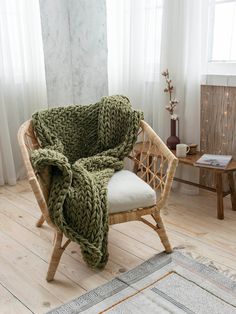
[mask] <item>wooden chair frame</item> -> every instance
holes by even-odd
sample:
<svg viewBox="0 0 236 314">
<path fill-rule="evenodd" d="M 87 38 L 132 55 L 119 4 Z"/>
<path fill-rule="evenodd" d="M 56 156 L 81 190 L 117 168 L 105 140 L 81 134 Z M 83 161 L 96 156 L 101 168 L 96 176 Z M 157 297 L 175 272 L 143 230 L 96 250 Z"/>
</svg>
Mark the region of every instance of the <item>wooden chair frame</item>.
<svg viewBox="0 0 236 314">
<path fill-rule="evenodd" d="M 141 121 L 138 140 L 134 148 L 129 157 L 133 164 L 133 171 L 143 179 L 155 190 L 160 190 L 159 196 L 155 205 L 147 208 L 140 208 L 118 213 L 109 214 L 109 224 L 114 224 L 137 220 L 143 222 L 157 232 L 164 247 L 167 253 L 173 252 L 167 236 L 160 214 L 160 210 L 166 203 L 170 191 L 178 161 L 174 155 L 157 135 L 154 131 L 145 121 Z M 31 120 L 27 120 L 20 128 L 18 132 L 18 140 L 26 169 L 29 182 L 38 204 L 41 211 L 41 216 L 35 226 L 41 227 L 45 220 L 55 233 L 53 248 L 46 279 L 48 281 L 53 280 L 63 252 L 71 241 L 67 239 L 63 242 L 63 234 L 53 223 L 50 218 L 47 203 L 50 191 L 50 187 L 44 182 L 42 173 L 36 173 L 33 168 L 30 161 L 30 151 L 40 148 L 39 143 L 34 132 Z M 146 215 L 151 215 L 154 220 L 154 224 L 142 217 Z"/>
</svg>

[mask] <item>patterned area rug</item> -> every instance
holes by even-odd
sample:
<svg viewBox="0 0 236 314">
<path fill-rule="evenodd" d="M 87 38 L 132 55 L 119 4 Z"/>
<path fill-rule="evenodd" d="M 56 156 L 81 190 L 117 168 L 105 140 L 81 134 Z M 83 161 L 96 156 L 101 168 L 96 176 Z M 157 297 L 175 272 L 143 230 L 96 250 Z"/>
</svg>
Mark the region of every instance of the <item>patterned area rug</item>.
<svg viewBox="0 0 236 314">
<path fill-rule="evenodd" d="M 142 314 L 161 313 L 218 314 L 236 314 L 236 282 L 226 277 L 214 268 L 202 264 L 193 259 L 183 255 L 179 252 L 175 252 L 170 255 L 163 253 L 157 255 L 135 268 L 127 272 L 107 283 L 54 310 L 48 313 L 54 314 L 83 313 L 92 314 L 103 313 Z"/>
</svg>

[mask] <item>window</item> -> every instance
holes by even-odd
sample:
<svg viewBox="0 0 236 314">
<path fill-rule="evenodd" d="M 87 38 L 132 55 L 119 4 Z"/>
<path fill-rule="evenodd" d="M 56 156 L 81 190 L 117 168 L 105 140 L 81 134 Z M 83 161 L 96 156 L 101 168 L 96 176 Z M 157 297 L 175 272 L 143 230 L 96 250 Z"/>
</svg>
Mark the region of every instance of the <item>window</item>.
<svg viewBox="0 0 236 314">
<path fill-rule="evenodd" d="M 236 75 L 236 0 L 210 0 L 209 5 L 209 20 L 208 43 L 208 56 L 207 73 L 212 74 L 232 75 Z"/>
</svg>

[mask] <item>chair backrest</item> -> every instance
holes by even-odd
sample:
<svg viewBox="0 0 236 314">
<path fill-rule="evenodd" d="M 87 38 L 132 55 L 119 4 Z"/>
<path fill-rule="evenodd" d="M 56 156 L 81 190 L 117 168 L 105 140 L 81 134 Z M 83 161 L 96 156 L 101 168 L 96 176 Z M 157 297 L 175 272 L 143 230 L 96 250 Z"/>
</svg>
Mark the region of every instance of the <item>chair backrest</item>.
<svg viewBox="0 0 236 314">
<path fill-rule="evenodd" d="M 142 120 L 140 126 L 140 130 L 139 134 L 138 139 L 129 157 L 133 160 L 134 164 L 134 172 L 146 182 L 155 190 L 160 190 L 159 197 L 157 201 L 158 208 L 162 208 L 164 206 L 169 194 L 172 184 L 174 177 L 175 171 L 178 164 L 178 160 L 175 156 L 162 140 L 148 124 L 148 123 Z"/>
<path fill-rule="evenodd" d="M 137 142 L 129 156 L 133 163 L 133 171 L 138 175 L 156 190 L 160 189 L 161 193 L 158 202 L 160 207 L 163 206 L 169 194 L 175 171 L 177 164 L 177 159 L 164 143 L 157 135 L 154 131 L 146 122 L 142 120 L 140 125 L 140 129 Z M 48 176 L 48 169 L 45 169 L 45 173 L 38 173 L 34 171 L 30 159 L 30 152 L 40 147 L 38 140 L 33 129 L 32 121 L 30 120 L 23 123 L 18 132 L 18 140 L 24 162 L 27 172 L 28 179 L 42 213 L 48 224 L 55 228 L 57 227 L 52 222 L 50 218 L 47 205 L 50 189 L 49 179 L 45 184 L 45 176 Z"/>
</svg>

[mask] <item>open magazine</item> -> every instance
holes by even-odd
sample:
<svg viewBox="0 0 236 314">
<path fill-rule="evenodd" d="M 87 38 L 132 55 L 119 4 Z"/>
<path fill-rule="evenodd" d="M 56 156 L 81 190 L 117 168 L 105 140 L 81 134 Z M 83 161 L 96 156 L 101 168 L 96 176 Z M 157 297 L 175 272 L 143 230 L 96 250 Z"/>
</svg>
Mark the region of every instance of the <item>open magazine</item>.
<svg viewBox="0 0 236 314">
<path fill-rule="evenodd" d="M 217 155 L 209 154 L 205 154 L 199 158 L 195 163 L 194 165 L 197 166 L 207 167 L 214 168 L 225 169 L 228 165 L 230 162 L 232 158 L 232 156 L 228 155 Z"/>
</svg>

